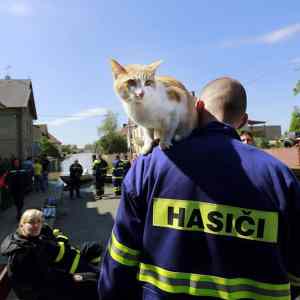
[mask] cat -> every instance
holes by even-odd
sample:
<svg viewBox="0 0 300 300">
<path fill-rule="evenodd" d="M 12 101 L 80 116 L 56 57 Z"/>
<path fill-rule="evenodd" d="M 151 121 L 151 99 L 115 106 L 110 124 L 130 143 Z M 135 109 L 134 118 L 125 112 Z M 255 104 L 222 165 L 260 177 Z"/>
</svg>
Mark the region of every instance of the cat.
<svg viewBox="0 0 300 300">
<path fill-rule="evenodd" d="M 142 65 L 134 64 L 123 66 L 112 58 L 111 64 L 114 81 L 114 88 L 116 93 L 120 98 L 127 115 L 131 119 L 143 129 L 145 139 L 142 153 L 147 154 L 152 150 L 154 139 L 159 137 L 159 145 L 162 150 L 168 149 L 172 144 L 172 139 L 178 141 L 188 136 L 197 124 L 197 113 L 195 107 L 195 99 L 185 87 L 182 83 L 171 77 L 166 77 L 156 76 L 156 71 L 162 61 L 157 61 L 148 65 Z"/>
</svg>

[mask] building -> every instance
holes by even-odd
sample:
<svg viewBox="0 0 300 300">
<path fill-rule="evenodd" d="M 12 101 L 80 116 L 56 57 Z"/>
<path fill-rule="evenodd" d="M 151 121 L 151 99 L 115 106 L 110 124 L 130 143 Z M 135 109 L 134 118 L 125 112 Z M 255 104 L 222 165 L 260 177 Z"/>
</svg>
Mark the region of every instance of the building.
<svg viewBox="0 0 300 300">
<path fill-rule="evenodd" d="M 276 140 L 280 139 L 282 134 L 281 131 L 281 126 L 279 125 L 266 125 L 266 121 L 262 121 L 248 120 L 247 124 L 241 129 L 246 130 L 247 130 L 253 133 L 253 136 L 266 138 L 268 140 Z"/>
<path fill-rule="evenodd" d="M 23 159 L 28 156 L 32 156 L 33 132 L 33 120 L 37 120 L 37 114 L 35 104 L 32 84 L 31 80 L 14 80 L 7 78 L 0 81 L 0 156 L 8 158 L 14 156 Z"/>
<path fill-rule="evenodd" d="M 62 142 L 58 140 L 55 136 L 51 134 L 48 130 L 47 124 L 34 124 L 33 127 L 33 156 L 37 156 L 40 155 L 40 151 L 39 142 L 43 137 L 47 138 L 52 144 L 54 144 L 60 153 L 61 155 L 62 153 Z"/>
<path fill-rule="evenodd" d="M 273 125 L 266 125 L 266 121 L 260 121 L 248 120 L 247 124 L 241 129 L 250 131 L 257 137 L 263 137 L 269 140 L 277 140 L 281 138 L 281 126 Z M 142 148 L 144 144 L 144 134 L 142 128 L 137 125 L 132 121 L 128 119 L 128 123 L 123 126 L 127 128 L 127 134 L 128 146 L 130 150 L 130 155 L 141 153 Z"/>
</svg>

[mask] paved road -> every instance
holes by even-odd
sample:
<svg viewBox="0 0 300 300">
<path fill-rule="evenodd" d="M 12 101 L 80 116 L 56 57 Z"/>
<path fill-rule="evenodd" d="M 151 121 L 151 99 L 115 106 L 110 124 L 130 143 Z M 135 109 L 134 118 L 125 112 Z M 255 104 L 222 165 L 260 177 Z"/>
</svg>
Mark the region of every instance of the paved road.
<svg viewBox="0 0 300 300">
<path fill-rule="evenodd" d="M 86 188 L 81 191 L 82 199 L 70 199 L 68 194 L 65 191 L 64 196 L 63 206 L 60 214 L 59 214 L 55 224 L 56 227 L 61 229 L 64 233 L 68 235 L 72 242 L 78 245 L 85 241 L 100 241 L 105 245 L 110 235 L 114 221 L 115 214 L 119 203 L 119 199 L 114 197 L 111 186 L 107 185 L 105 188 L 105 196 L 100 200 L 95 200 L 92 192 L 92 188 Z"/>
</svg>

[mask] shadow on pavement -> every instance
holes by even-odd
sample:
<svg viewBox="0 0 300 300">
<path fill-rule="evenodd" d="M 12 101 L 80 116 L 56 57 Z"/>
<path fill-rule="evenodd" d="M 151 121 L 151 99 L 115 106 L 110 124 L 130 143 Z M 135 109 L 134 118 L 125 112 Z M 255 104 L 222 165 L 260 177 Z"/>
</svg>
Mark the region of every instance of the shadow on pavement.
<svg viewBox="0 0 300 300">
<path fill-rule="evenodd" d="M 95 200 L 93 192 L 89 189 L 83 189 L 81 192 L 81 199 L 75 198 L 71 200 L 68 193 L 64 192 L 64 213 L 57 216 L 57 219 L 54 226 L 60 229 L 70 238 L 72 244 L 79 245 L 86 241 L 100 241 L 104 246 L 109 239 L 114 222 L 113 216 L 116 208 L 116 201 L 112 195 L 107 194 L 105 198 L 100 200 Z M 112 202 L 110 206 L 108 201 L 104 200 L 109 200 Z"/>
</svg>

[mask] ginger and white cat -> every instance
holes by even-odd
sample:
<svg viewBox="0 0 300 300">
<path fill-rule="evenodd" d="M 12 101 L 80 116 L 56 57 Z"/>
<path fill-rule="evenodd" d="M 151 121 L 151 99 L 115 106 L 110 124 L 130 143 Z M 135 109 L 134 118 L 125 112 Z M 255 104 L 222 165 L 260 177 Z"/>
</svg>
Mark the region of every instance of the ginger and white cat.
<svg viewBox="0 0 300 300">
<path fill-rule="evenodd" d="M 143 128 L 145 138 L 142 152 L 145 154 L 152 150 L 154 138 L 160 138 L 159 145 L 163 150 L 169 148 L 172 144 L 172 139 L 179 140 L 189 135 L 192 130 L 197 126 L 197 115 L 194 98 L 185 87 L 182 83 L 170 77 L 160 77 L 155 75 L 157 69 L 161 62 L 161 60 L 148 65 L 131 65 L 123 66 L 115 60 L 111 60 L 112 69 L 114 80 L 114 88 L 117 94 L 120 98 L 124 108 L 130 119 Z"/>
</svg>

